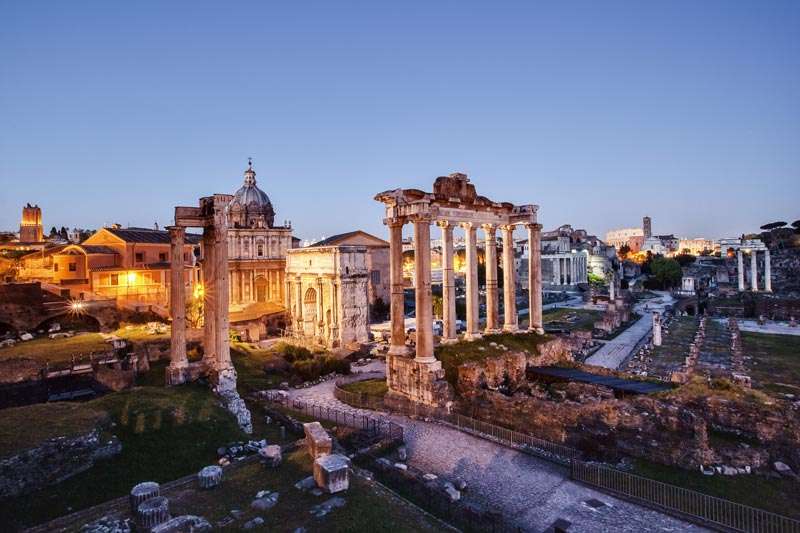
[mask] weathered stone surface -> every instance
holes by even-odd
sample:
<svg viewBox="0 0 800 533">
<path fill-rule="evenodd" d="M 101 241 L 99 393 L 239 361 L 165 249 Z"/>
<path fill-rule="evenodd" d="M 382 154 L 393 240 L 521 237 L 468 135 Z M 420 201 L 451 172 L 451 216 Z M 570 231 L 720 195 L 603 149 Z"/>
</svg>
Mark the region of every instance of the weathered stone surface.
<svg viewBox="0 0 800 533">
<path fill-rule="evenodd" d="M 223 472 L 222 467 L 215 465 L 203 467 L 198 474 L 198 482 L 201 488 L 208 489 L 218 486 L 222 480 Z"/>
<path fill-rule="evenodd" d="M 121 442 L 114 437 L 108 440 L 101 439 L 101 431 L 99 428 L 83 435 L 69 438 L 61 437 L 50 439 L 33 448 L 0 459 L 0 498 L 24 494 L 67 479 L 94 466 L 96 460 L 112 456 L 122 451 Z"/>
<path fill-rule="evenodd" d="M 262 525 L 266 522 L 262 517 L 256 517 L 244 523 L 242 527 L 244 530 L 248 530 L 253 529 Z"/>
<path fill-rule="evenodd" d="M 310 513 L 317 518 L 321 518 L 328 514 L 334 509 L 342 507 L 346 504 L 346 500 L 340 496 L 336 496 L 329 499 L 315 506 L 311 509 Z"/>
<path fill-rule="evenodd" d="M 162 496 L 159 496 L 149 499 L 140 504 L 137 510 L 137 523 L 139 527 L 148 530 L 169 520 L 170 519 L 169 508 L 169 502 L 167 498 Z"/>
<path fill-rule="evenodd" d="M 140 504 L 149 499 L 156 497 L 160 495 L 160 485 L 155 482 L 143 482 L 136 485 L 131 489 L 129 497 L 130 505 L 132 514 L 135 515 Z"/>
<path fill-rule="evenodd" d="M 197 533 L 209 531 L 213 529 L 211 524 L 203 517 L 192 515 L 183 515 L 172 518 L 153 528 L 151 533 Z"/>
<path fill-rule="evenodd" d="M 132 532 L 131 519 L 123 519 L 112 516 L 105 516 L 81 527 L 80 532 L 83 533 L 128 533 Z"/>
<path fill-rule="evenodd" d="M 329 493 L 335 493 L 349 489 L 349 459 L 341 455 L 324 455 L 315 459 L 313 469 L 314 479 L 318 487 Z"/>
<path fill-rule="evenodd" d="M 332 449 L 332 440 L 320 423 L 317 421 L 303 424 L 307 449 L 312 459 L 331 453 Z"/>
<path fill-rule="evenodd" d="M 264 494 L 260 492 L 261 496 L 257 496 L 250 504 L 251 508 L 261 512 L 269 510 L 277 504 L 279 497 L 279 493 L 275 492 Z"/>
<path fill-rule="evenodd" d="M 294 485 L 296 489 L 305 491 L 313 489 L 317 485 L 313 476 L 309 476 L 299 481 Z"/>
<path fill-rule="evenodd" d="M 264 464 L 269 467 L 274 468 L 280 465 L 282 461 L 281 448 L 279 445 L 269 445 L 259 450 L 259 454 L 261 457 Z"/>
<path fill-rule="evenodd" d="M 226 374 L 221 372 L 219 376 L 223 377 L 227 376 L 225 382 L 220 382 L 216 389 L 217 394 L 219 395 L 225 408 L 235 416 L 240 427 L 246 434 L 251 434 L 253 430 L 252 423 L 251 414 L 244 401 L 239 395 L 235 388 L 236 378 L 235 371 L 231 377 Z"/>
</svg>

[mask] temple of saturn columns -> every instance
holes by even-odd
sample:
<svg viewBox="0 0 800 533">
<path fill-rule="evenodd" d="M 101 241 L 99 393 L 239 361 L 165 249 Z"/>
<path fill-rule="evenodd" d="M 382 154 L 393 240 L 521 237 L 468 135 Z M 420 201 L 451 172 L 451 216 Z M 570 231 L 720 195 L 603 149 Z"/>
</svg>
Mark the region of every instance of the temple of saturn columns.
<svg viewBox="0 0 800 533">
<path fill-rule="evenodd" d="M 231 361 L 229 341 L 229 305 L 227 208 L 232 196 L 223 194 L 200 198 L 199 207 L 175 207 L 175 225 L 168 227 L 171 242 L 170 299 L 170 310 L 172 318 L 170 360 L 166 376 L 168 386 L 181 384 L 203 375 L 208 377 L 228 409 L 236 416 L 240 426 L 248 432 L 252 431 L 249 412 L 236 390 L 236 372 Z M 201 245 L 202 254 L 203 302 L 204 313 L 203 360 L 197 363 L 188 363 L 186 351 L 186 332 L 184 266 L 185 260 L 183 247 L 187 227 L 199 227 L 203 229 Z"/>
<path fill-rule="evenodd" d="M 398 189 L 379 193 L 374 199 L 385 204 L 386 216 L 384 222 L 390 229 L 391 344 L 387 360 L 387 379 L 391 395 L 398 395 L 409 401 L 435 406 L 442 404 L 442 391 L 447 388 L 441 363 L 434 357 L 431 279 L 430 228 L 435 223 L 441 230 L 442 240 L 443 300 L 443 343 L 456 341 L 456 300 L 453 265 L 453 229 L 458 226 L 464 229 L 466 249 L 466 326 L 465 339 L 477 339 L 482 333 L 519 332 L 515 293 L 513 230 L 518 224 L 527 227 L 530 244 L 528 278 L 530 318 L 529 331 L 542 332 L 540 224 L 536 223 L 538 206 L 495 202 L 476 194 L 475 188 L 464 174 L 456 173 L 436 179 L 432 193 L 414 189 Z M 416 351 L 413 358 L 405 344 L 402 239 L 403 226 L 407 223 L 413 224 L 416 324 Z M 486 254 L 486 326 L 482 332 L 479 327 L 479 313 L 477 243 L 477 229 L 483 230 Z M 503 292 L 504 316 L 500 323 L 496 252 L 496 236 L 499 228 L 502 235 Z"/>
<path fill-rule="evenodd" d="M 545 274 L 545 283 L 549 285 L 561 286 L 568 285 L 576 285 L 580 283 L 588 283 L 588 255 L 583 252 L 578 253 L 566 253 L 544 254 L 541 257 L 543 263 L 549 263 L 549 268 Z"/>
<path fill-rule="evenodd" d="M 737 263 L 738 291 L 742 292 L 747 291 L 745 271 L 745 265 L 743 253 L 749 253 L 751 262 L 750 269 L 750 279 L 749 290 L 753 292 L 759 292 L 758 273 L 758 253 L 763 251 L 764 257 L 764 268 L 763 279 L 765 292 L 772 292 L 770 251 L 761 240 L 735 239 L 722 239 L 719 241 L 720 245 L 720 249 L 723 256 L 729 251 L 735 251 L 737 255 Z"/>
</svg>

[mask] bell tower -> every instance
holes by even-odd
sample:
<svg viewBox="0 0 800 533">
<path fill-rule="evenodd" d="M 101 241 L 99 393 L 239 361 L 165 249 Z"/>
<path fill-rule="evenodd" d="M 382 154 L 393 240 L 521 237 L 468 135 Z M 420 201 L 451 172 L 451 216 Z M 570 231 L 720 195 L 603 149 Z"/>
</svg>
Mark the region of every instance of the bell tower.
<svg viewBox="0 0 800 533">
<path fill-rule="evenodd" d="M 29 202 L 23 209 L 22 214 L 22 218 L 20 226 L 20 242 L 43 242 L 43 231 L 41 209 L 36 205 L 31 206 Z"/>
</svg>

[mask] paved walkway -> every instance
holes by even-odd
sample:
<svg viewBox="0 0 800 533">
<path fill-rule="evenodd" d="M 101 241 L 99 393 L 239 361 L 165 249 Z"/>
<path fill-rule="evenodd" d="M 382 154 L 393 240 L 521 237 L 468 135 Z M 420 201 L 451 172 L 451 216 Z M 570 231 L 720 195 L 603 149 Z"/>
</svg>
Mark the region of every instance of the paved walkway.
<svg viewBox="0 0 800 533">
<path fill-rule="evenodd" d="M 639 320 L 630 326 L 616 337 L 608 341 L 590 357 L 586 360 L 587 364 L 613 369 L 618 369 L 623 362 L 627 359 L 640 341 L 652 331 L 652 311 L 662 311 L 674 303 L 674 299 L 668 292 L 656 291 L 660 297 L 656 299 L 647 300 L 634 306 L 634 311 L 643 315 Z"/>
<path fill-rule="evenodd" d="M 760 326 L 756 320 L 746 320 L 738 319 L 739 330 L 744 331 L 768 334 L 781 335 L 800 336 L 800 326 L 793 327 L 789 326 L 788 322 L 767 322 Z M 727 319 L 717 319 L 717 321 L 722 323 L 727 324 Z"/>
<path fill-rule="evenodd" d="M 567 469 L 537 458 L 438 424 L 392 415 L 385 416 L 403 426 L 408 454 L 408 464 L 422 471 L 433 473 L 445 479 L 463 478 L 467 484 L 464 499 L 501 512 L 524 531 L 543 532 L 559 517 L 572 523 L 569 532 L 705 531 L 700 528 L 649 509 L 637 506 L 612 497 L 570 480 Z M 325 382 L 313 387 L 290 391 L 290 398 L 297 398 L 355 413 L 376 415 L 375 412 L 357 409 L 341 403 L 332 396 L 334 382 Z M 382 363 L 375 362 L 355 370 L 380 373 Z M 606 505 L 595 510 L 584 502 L 595 498 Z"/>
</svg>

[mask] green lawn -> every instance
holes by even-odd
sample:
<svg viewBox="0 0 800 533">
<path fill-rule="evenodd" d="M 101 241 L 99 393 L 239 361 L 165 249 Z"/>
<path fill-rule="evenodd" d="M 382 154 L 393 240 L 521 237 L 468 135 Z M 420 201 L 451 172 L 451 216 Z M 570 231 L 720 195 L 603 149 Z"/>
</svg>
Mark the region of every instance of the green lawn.
<svg viewBox="0 0 800 533">
<path fill-rule="evenodd" d="M 88 354 L 106 352 L 112 349 L 111 345 L 105 341 L 99 333 L 81 333 L 69 338 L 51 339 L 47 337 L 42 337 L 27 341 L 21 341 L 13 346 L 0 349 L 0 360 L 16 358 L 28 358 L 50 363 L 65 362 L 71 361 L 73 356 L 88 356 Z"/>
<path fill-rule="evenodd" d="M 386 379 L 371 379 L 367 380 L 359 381 L 343 385 L 341 388 L 349 392 L 361 394 L 362 393 L 378 398 L 382 398 L 388 390 Z"/>
<path fill-rule="evenodd" d="M 634 463 L 634 473 L 664 482 L 733 501 L 795 518 L 800 518 L 800 508 L 797 504 L 800 499 L 800 483 L 787 478 L 769 478 L 753 474 L 749 475 L 726 476 L 720 475 L 707 476 L 697 471 L 689 471 L 676 467 L 667 466 L 636 459 Z"/>
<path fill-rule="evenodd" d="M 601 318 L 603 313 L 601 311 L 582 309 L 560 308 L 556 308 L 544 312 L 542 317 L 544 325 L 556 326 L 571 331 L 592 331 L 594 323 Z"/>
<path fill-rule="evenodd" d="M 534 333 L 527 333 L 515 334 L 503 333 L 505 334 L 487 335 L 476 341 L 461 341 L 453 344 L 441 345 L 435 349 L 436 358 L 441 361 L 446 374 L 446 379 L 454 386 L 457 380 L 457 367 L 462 364 L 473 361 L 480 361 L 488 357 L 493 357 L 507 353 L 498 346 L 503 345 L 513 352 L 527 351 L 533 354 L 538 353 L 538 346 L 544 342 L 548 341 L 551 337 Z M 497 347 L 490 346 L 492 342 L 497 343 Z"/>
<path fill-rule="evenodd" d="M 800 336 L 761 334 L 763 333 L 742 332 L 744 354 L 753 358 L 745 363 L 750 373 L 754 387 L 759 388 L 771 393 L 788 393 L 800 397 Z"/>
</svg>

